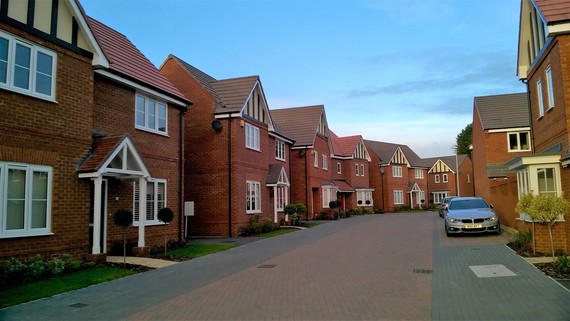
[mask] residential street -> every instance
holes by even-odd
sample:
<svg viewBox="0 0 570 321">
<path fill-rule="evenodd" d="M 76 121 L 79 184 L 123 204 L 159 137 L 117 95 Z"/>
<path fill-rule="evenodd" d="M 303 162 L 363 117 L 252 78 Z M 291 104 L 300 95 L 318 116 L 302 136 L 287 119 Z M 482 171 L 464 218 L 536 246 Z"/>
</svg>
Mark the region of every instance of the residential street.
<svg viewBox="0 0 570 321">
<path fill-rule="evenodd" d="M 443 222 L 436 212 L 424 213 L 369 215 L 329 222 L 312 228 L 254 242 L 223 252 L 42 300 L 0 310 L 0 320 L 570 320 L 570 293 L 503 245 L 508 241 L 504 236 L 488 235 L 447 238 L 443 230 Z"/>
</svg>

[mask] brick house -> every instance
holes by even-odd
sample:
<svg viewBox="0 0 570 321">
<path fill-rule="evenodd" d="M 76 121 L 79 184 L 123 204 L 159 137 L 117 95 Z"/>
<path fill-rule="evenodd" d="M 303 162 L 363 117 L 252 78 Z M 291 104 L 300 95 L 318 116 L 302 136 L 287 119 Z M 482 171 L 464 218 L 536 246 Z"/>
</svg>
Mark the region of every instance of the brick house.
<svg viewBox="0 0 570 321">
<path fill-rule="evenodd" d="M 516 227 L 514 208 L 517 202 L 517 180 L 516 173 L 508 169 L 507 162 L 516 157 L 530 155 L 532 150 L 528 100 L 528 95 L 524 93 L 507 94 L 475 97 L 473 107 L 472 156 L 475 195 L 482 197 L 493 205 L 503 225 Z"/>
<path fill-rule="evenodd" d="M 369 185 L 375 188 L 380 185 L 380 194 L 383 198 L 381 202 L 385 211 L 391 212 L 403 207 L 410 208 L 425 208 L 429 204 L 425 194 L 428 193 L 428 177 L 427 173 L 428 167 L 422 159 L 406 145 L 375 141 L 365 140 L 364 142 L 370 153 L 376 155 L 375 160 L 379 160 L 379 174 L 377 169 L 371 169 L 371 174 L 376 182 Z M 379 175 L 381 183 L 377 183 Z M 371 167 L 376 167 L 373 161 Z"/>
<path fill-rule="evenodd" d="M 332 182 L 332 172 L 337 169 L 331 167 L 332 147 L 329 135 L 329 130 L 324 105 L 316 105 L 312 106 L 298 107 L 271 110 L 272 119 L 294 140 L 291 150 L 291 203 L 304 203 L 307 207 L 307 218 L 312 219 L 316 217 L 322 212 L 326 212 L 330 210 L 329 202 L 337 199 L 338 187 Z"/>
<path fill-rule="evenodd" d="M 245 226 L 255 213 L 279 223 L 284 217 L 284 206 L 289 203 L 290 171 L 290 147 L 293 142 L 273 122 L 259 76 L 253 76 L 218 80 L 171 54 L 160 67 L 161 72 L 185 94 L 193 99 L 193 105 L 186 120 L 185 147 L 185 201 L 194 202 L 194 216 L 188 218 L 188 236 L 237 236 L 241 227 Z"/>
<path fill-rule="evenodd" d="M 104 257 L 114 243 L 122 240 L 122 232 L 108 217 L 121 207 L 136 212 L 135 228 L 126 229 L 129 238 L 144 253 L 150 245 L 160 244 L 165 231 L 163 225 L 155 219 L 157 207 L 169 206 L 178 214 L 180 201 L 178 197 L 181 165 L 178 152 L 181 147 L 179 119 L 190 103 L 126 38 L 115 31 L 87 17 L 77 1 L 2 1 L 0 11 L 0 48 L 3 74 L 0 78 L 0 89 L 2 114 L 0 135 L 0 258 L 23 257 L 39 254 L 50 256 L 65 253 L 80 257 Z M 138 103 L 157 103 L 156 123 L 151 126 L 148 110 L 140 111 Z M 180 233 L 176 218 L 166 229 L 173 239 Z M 141 203 L 138 198 L 139 193 L 147 195 L 147 200 Z M 143 114 L 146 122 L 138 126 Z M 147 186 L 155 185 L 153 192 Z"/>
<path fill-rule="evenodd" d="M 429 166 L 428 177 L 429 202 L 435 206 L 439 205 L 443 199 L 448 196 L 474 196 L 473 187 L 473 172 L 471 159 L 466 155 L 446 156 L 423 159 L 425 164 Z"/>
<path fill-rule="evenodd" d="M 329 130 L 329 136 L 331 140 L 333 148 L 333 152 L 331 162 L 332 179 L 333 185 L 337 186 L 338 190 L 337 198 L 341 201 L 341 208 L 346 209 L 360 208 L 373 210 L 374 206 L 374 199 L 373 195 L 374 189 L 370 187 L 370 177 L 369 166 L 371 159 L 363 140 L 362 136 L 358 135 L 345 137 L 339 137 L 333 132 Z"/>
<path fill-rule="evenodd" d="M 508 168 L 517 172 L 517 191 L 519 196 L 529 192 L 551 195 L 564 195 L 567 199 L 570 194 L 570 171 L 567 167 L 570 163 L 569 142 L 569 117 L 566 106 L 570 101 L 570 97 L 567 90 L 570 74 L 566 63 L 570 54 L 570 2 L 549 0 L 522 0 L 521 3 L 517 73 L 520 79 L 526 83 L 529 97 L 530 110 L 532 154 L 515 158 L 508 162 Z M 570 246 L 570 226 L 567 213 L 560 216 L 559 221 L 552 227 L 555 241 L 555 249 L 568 254 Z M 535 231 L 537 251 L 548 252 L 549 244 L 546 227 L 538 223 Z M 530 226 L 528 217 L 521 215 L 517 221 L 519 230 L 527 230 Z"/>
</svg>

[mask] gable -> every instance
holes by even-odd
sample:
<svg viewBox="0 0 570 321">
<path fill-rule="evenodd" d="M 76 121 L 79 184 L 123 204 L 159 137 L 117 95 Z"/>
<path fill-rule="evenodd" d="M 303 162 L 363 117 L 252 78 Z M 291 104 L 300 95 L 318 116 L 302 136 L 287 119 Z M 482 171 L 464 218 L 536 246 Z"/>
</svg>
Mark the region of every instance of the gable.
<svg viewBox="0 0 570 321">
<path fill-rule="evenodd" d="M 354 151 L 353 156 L 356 159 L 364 159 L 368 161 L 371 161 L 371 158 L 366 147 L 362 138 L 361 137 L 357 144 Z"/>
<path fill-rule="evenodd" d="M 256 120 L 269 126 L 269 130 L 273 130 L 272 122 L 266 99 L 259 81 L 256 81 L 253 88 L 249 94 L 247 98 L 246 102 L 241 112 L 243 116 L 244 115 Z"/>
<path fill-rule="evenodd" d="M 0 2 L 0 21 L 25 31 L 33 35 L 77 53 L 86 56 L 93 56 L 92 65 L 102 67 L 108 67 L 109 64 L 99 45 L 95 39 L 87 22 L 82 9 L 76 1 L 72 0 L 46 0 L 42 1 L 28 0 L 5 0 Z"/>
<path fill-rule="evenodd" d="M 447 164 L 440 159 L 441 160 L 436 161 L 436 163 L 430 168 L 429 173 L 435 174 L 437 173 L 441 173 L 454 172 Z"/>
<path fill-rule="evenodd" d="M 392 156 L 390 160 L 390 163 L 393 164 L 404 164 L 408 166 L 409 166 L 409 163 L 405 155 L 401 149 L 402 148 L 398 147 Z"/>
</svg>

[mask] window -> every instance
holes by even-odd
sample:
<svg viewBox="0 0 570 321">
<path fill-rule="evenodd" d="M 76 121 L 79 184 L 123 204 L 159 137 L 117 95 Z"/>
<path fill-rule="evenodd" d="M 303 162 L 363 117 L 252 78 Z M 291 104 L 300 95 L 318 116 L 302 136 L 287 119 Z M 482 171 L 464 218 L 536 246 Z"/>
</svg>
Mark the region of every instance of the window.
<svg viewBox="0 0 570 321">
<path fill-rule="evenodd" d="M 323 186 L 322 189 L 322 207 L 325 208 L 329 208 L 329 203 L 332 201 L 336 201 L 337 199 L 337 188 L 333 186 Z"/>
<path fill-rule="evenodd" d="M 434 192 L 433 194 L 434 204 L 440 204 L 443 200 L 445 197 L 449 196 L 448 194 L 450 193 L 446 192 Z"/>
<path fill-rule="evenodd" d="M 422 179 L 424 178 L 424 173 L 422 169 L 417 169 L 416 167 L 415 172 L 415 178 Z"/>
<path fill-rule="evenodd" d="M 448 181 L 448 174 L 442 174 L 443 183 L 447 183 Z"/>
<path fill-rule="evenodd" d="M 327 155 L 322 155 L 322 167 L 324 170 L 328 170 L 328 159 Z"/>
<path fill-rule="evenodd" d="M 364 167 L 364 166 L 362 163 L 360 166 L 360 174 L 361 176 L 365 176 Z"/>
<path fill-rule="evenodd" d="M 284 211 L 284 208 L 286 204 L 287 190 L 287 186 L 279 186 L 276 188 L 277 198 L 277 211 Z"/>
<path fill-rule="evenodd" d="M 556 185 L 554 172 L 554 168 L 537 168 L 538 186 L 538 193 L 550 196 L 558 196 Z"/>
<path fill-rule="evenodd" d="M 537 81 L 537 94 L 539 113 L 539 117 L 545 116 L 544 115 L 544 107 L 543 98 L 542 81 L 540 77 L 539 77 Z"/>
<path fill-rule="evenodd" d="M 530 151 L 530 146 L 529 131 L 524 131 L 526 132 L 522 132 L 508 133 L 509 152 L 526 151 Z"/>
<path fill-rule="evenodd" d="M 440 183 L 440 178 L 439 174 L 435 174 L 434 179 L 435 183 Z"/>
<path fill-rule="evenodd" d="M 342 167 L 340 162 L 337 162 L 337 173 L 340 174 L 342 173 Z"/>
<path fill-rule="evenodd" d="M 404 204 L 404 199 L 403 195 L 404 195 L 402 190 L 394 190 L 394 204 L 396 205 L 400 204 Z"/>
<path fill-rule="evenodd" d="M 51 167 L 37 165 L 9 163 L 0 162 L 0 238 L 4 237 L 46 235 L 50 233 L 51 209 L 52 171 Z"/>
<path fill-rule="evenodd" d="M 357 205 L 360 206 L 373 206 L 372 191 L 370 190 L 360 190 L 362 191 L 357 190 Z"/>
<path fill-rule="evenodd" d="M 154 224 L 159 224 L 160 222 L 157 217 L 158 211 L 166 206 L 166 180 L 160 179 L 151 179 L 147 182 L 146 199 L 146 208 L 145 225 Z M 133 225 L 138 225 L 140 220 L 139 210 L 140 192 L 139 184 L 136 180 L 134 183 L 134 194 Z"/>
<path fill-rule="evenodd" d="M 392 167 L 393 171 L 393 177 L 402 177 L 402 167 L 400 166 L 394 166 Z"/>
<path fill-rule="evenodd" d="M 552 73 L 550 65 L 546 68 L 547 81 L 548 95 L 548 105 L 549 109 L 554 107 L 555 106 L 554 101 L 554 90 L 553 86 Z"/>
<path fill-rule="evenodd" d="M 281 160 L 285 160 L 285 143 L 281 141 L 276 140 L 276 144 L 275 155 L 276 159 Z"/>
<path fill-rule="evenodd" d="M 318 153 L 317 151 L 313 151 L 313 157 L 314 167 L 318 168 Z"/>
<path fill-rule="evenodd" d="M 25 42 L 6 33 L 0 32 L 0 87 L 10 90 L 29 95 L 50 100 L 55 100 L 55 93 L 56 53 L 44 48 Z"/>
<path fill-rule="evenodd" d="M 467 174 L 466 180 L 467 178 L 467 183 L 471 183 L 470 174 Z"/>
<path fill-rule="evenodd" d="M 259 151 L 260 149 L 260 143 L 259 128 L 248 123 L 246 123 L 245 126 L 245 130 L 246 148 L 247 148 Z"/>
<path fill-rule="evenodd" d="M 246 189 L 246 211 L 248 214 L 255 213 L 260 213 L 260 194 L 261 192 L 260 187 L 260 183 L 256 181 L 246 181 L 247 188 Z"/>
<path fill-rule="evenodd" d="M 167 133 L 167 107 L 165 103 L 154 100 L 140 94 L 136 94 L 136 128 L 142 129 L 162 134 Z"/>
<path fill-rule="evenodd" d="M 357 176 L 361 175 L 359 173 L 359 166 L 357 163 L 355 166 L 355 175 Z"/>
</svg>

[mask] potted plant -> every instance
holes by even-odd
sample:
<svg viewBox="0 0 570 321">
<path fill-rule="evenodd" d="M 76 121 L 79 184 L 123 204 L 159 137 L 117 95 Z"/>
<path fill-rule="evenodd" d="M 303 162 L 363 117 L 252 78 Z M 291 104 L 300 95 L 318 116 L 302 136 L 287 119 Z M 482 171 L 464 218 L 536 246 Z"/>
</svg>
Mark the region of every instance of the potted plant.
<svg viewBox="0 0 570 321">
<path fill-rule="evenodd" d="M 123 227 L 123 248 L 124 264 L 126 264 L 126 247 L 125 230 L 131 225 L 133 220 L 133 216 L 132 212 L 126 209 L 118 209 L 113 215 L 113 220 L 116 225 Z"/>
<path fill-rule="evenodd" d="M 164 237 L 165 247 L 164 253 L 166 256 L 167 252 L 167 233 L 166 228 L 168 223 L 173 220 L 174 215 L 173 211 L 170 208 L 166 207 L 161 209 L 160 209 L 157 214 L 159 220 L 163 222 L 165 227 L 165 235 Z"/>
</svg>

